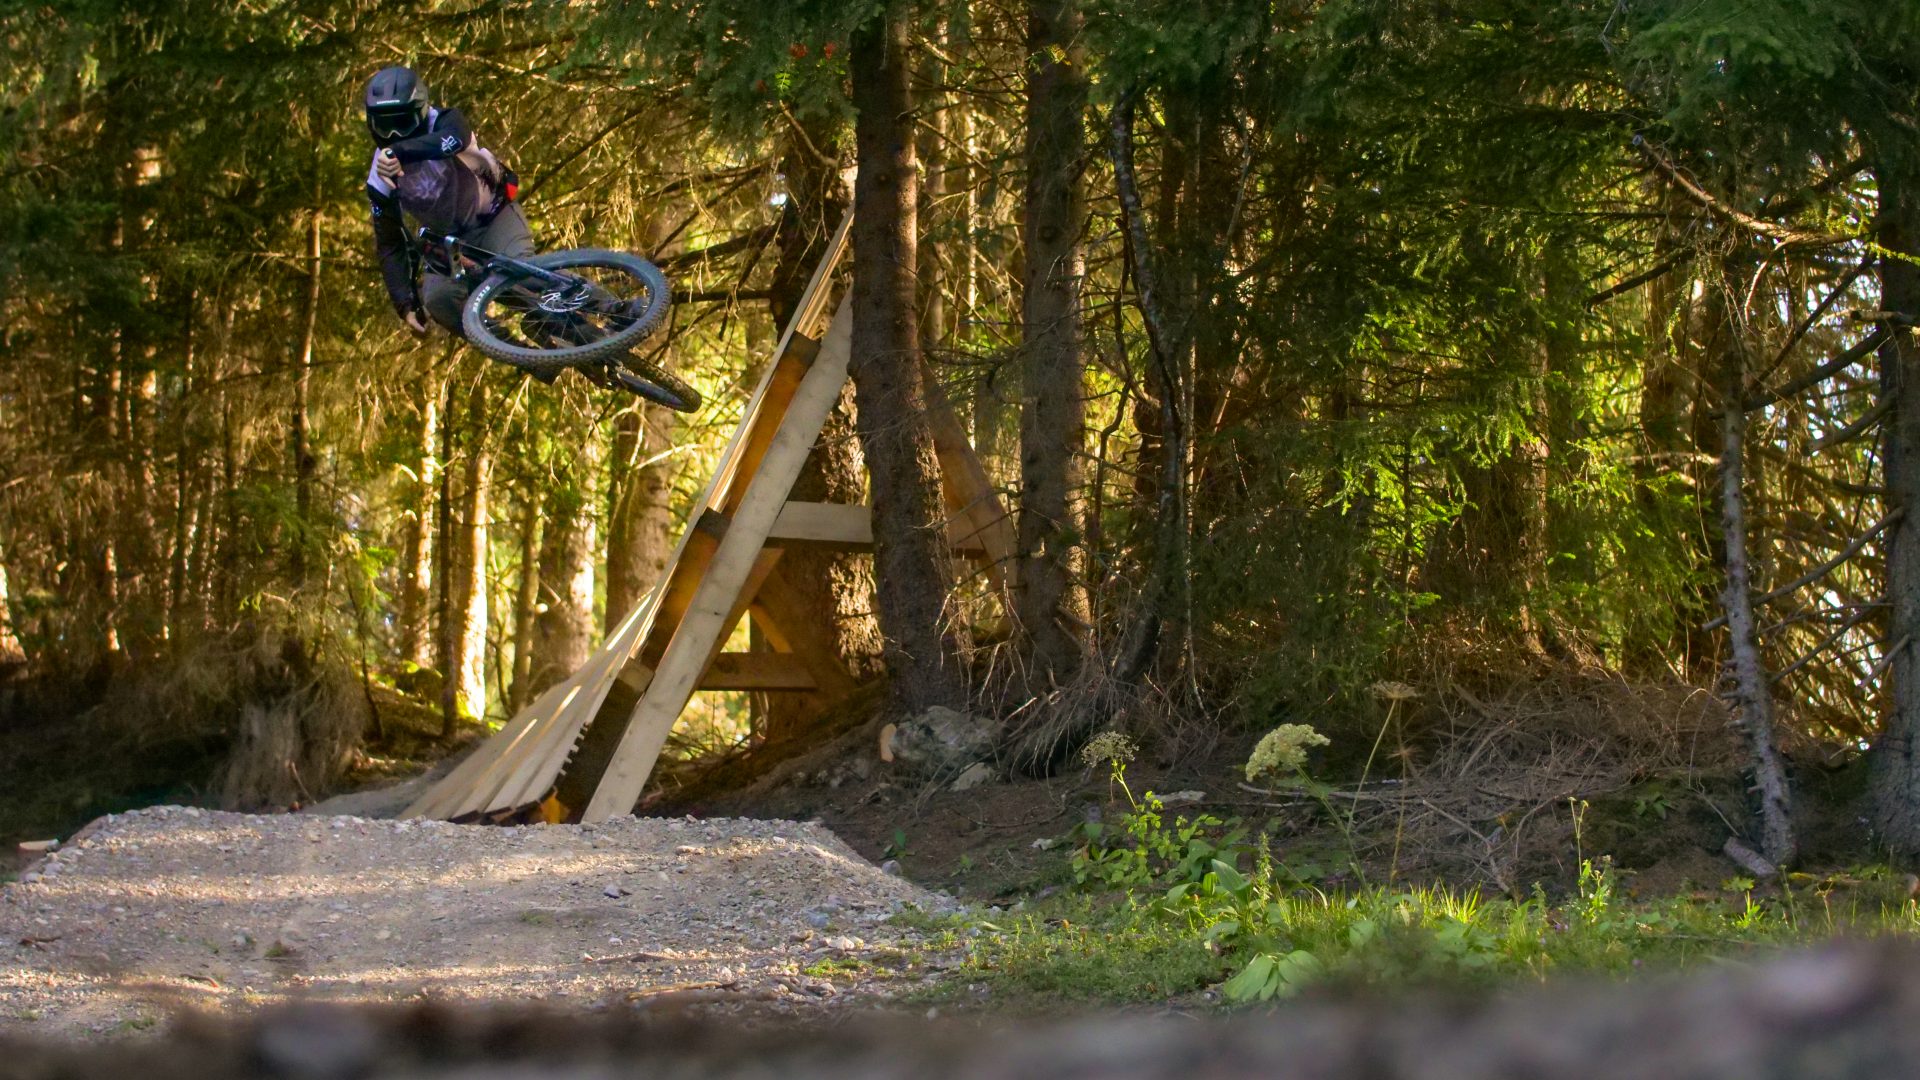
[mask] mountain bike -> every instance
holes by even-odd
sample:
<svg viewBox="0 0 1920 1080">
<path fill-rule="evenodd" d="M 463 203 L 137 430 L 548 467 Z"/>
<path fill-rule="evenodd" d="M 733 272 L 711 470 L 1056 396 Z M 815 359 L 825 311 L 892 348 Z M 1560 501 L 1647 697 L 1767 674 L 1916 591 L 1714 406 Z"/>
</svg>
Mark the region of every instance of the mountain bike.
<svg viewBox="0 0 1920 1080">
<path fill-rule="evenodd" d="M 667 278 L 652 262 L 628 253 L 599 249 L 562 250 L 521 259 L 492 252 L 453 237 L 432 238 L 421 230 L 424 253 L 470 290 L 461 318 L 465 338 L 486 355 L 550 383 L 562 370 L 573 369 L 600 386 L 621 388 L 676 411 L 697 412 L 703 399 L 697 390 L 658 365 L 636 357 L 631 351 L 663 323 L 671 298 Z"/>
</svg>

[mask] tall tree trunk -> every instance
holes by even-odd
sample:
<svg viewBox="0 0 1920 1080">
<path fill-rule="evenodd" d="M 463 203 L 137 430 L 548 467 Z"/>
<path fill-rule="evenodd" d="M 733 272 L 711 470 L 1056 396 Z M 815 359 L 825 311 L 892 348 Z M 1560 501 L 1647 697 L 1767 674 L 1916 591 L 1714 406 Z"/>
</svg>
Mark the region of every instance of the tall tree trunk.
<svg viewBox="0 0 1920 1080">
<path fill-rule="evenodd" d="M 1136 410 L 1143 465 L 1150 449 L 1158 460 L 1157 472 L 1142 469 L 1137 492 L 1144 507 L 1149 499 L 1155 537 L 1152 560 L 1136 611 L 1117 648 L 1111 671 L 1120 682 L 1135 683 L 1145 677 L 1159 654 L 1164 625 L 1179 614 L 1170 610 L 1183 586 L 1186 569 L 1186 426 L 1180 411 L 1191 340 L 1184 319 L 1177 325 L 1171 316 L 1177 304 L 1158 268 L 1157 249 L 1149 241 L 1133 156 L 1135 91 L 1130 89 L 1117 101 L 1110 114 L 1110 156 L 1113 161 L 1128 255 L 1149 344 L 1151 385 L 1157 402 L 1143 396 Z M 1167 233 L 1175 199 L 1164 197 L 1159 226 Z"/>
<path fill-rule="evenodd" d="M 1085 401 L 1083 378 L 1081 288 L 1083 276 L 1081 172 L 1087 90 L 1076 0 L 1033 0 L 1029 8 L 1027 52 L 1026 182 L 1021 441 L 1021 497 L 1018 510 L 1019 586 L 1014 605 L 1032 691 L 1039 692 L 1074 675 L 1082 656 L 1076 634 L 1068 620 L 1086 620 L 1087 602 L 1079 585 L 1081 526 L 1079 455 L 1084 441 Z"/>
<path fill-rule="evenodd" d="M 177 643 L 183 635 L 188 619 L 190 586 L 188 577 L 196 507 L 193 496 L 197 486 L 197 472 L 194 467 L 200 456 L 189 452 L 192 427 L 184 416 L 171 430 L 174 459 L 174 518 L 169 549 L 167 597 L 164 625 L 166 638 Z M 194 324 L 197 298 L 190 288 L 184 298 L 184 318 L 180 341 L 181 359 L 181 398 L 190 400 L 197 396 Z"/>
<path fill-rule="evenodd" d="M 895 5 L 869 19 L 850 39 L 852 92 L 858 165 L 853 232 L 853 320 L 851 371 L 856 388 L 857 424 L 871 479 L 877 588 L 876 602 L 895 712 L 912 715 L 936 705 L 963 709 L 967 703 L 967 682 L 948 608 L 954 574 L 945 540 L 937 461 L 926 415 L 927 402 L 918 347 L 914 282 L 916 203 L 906 21 Z"/>
<path fill-rule="evenodd" d="M 575 456 L 556 469 L 547 488 L 538 570 L 540 587 L 530 649 L 531 657 L 527 679 L 529 694 L 563 679 L 585 663 L 590 654 L 594 627 L 594 563 L 597 549 L 594 490 L 599 468 L 597 434 L 591 433 L 581 443 Z"/>
<path fill-rule="evenodd" d="M 484 381 L 475 380 L 455 442 L 451 386 L 443 447 L 460 454 L 459 488 L 456 493 L 450 453 L 445 453 L 441 487 L 441 612 L 439 663 L 444 679 L 442 694 L 442 738 L 451 738 L 461 718 L 484 716 L 486 699 L 484 668 L 487 637 L 488 595 L 485 579 L 485 554 L 488 544 L 488 487 L 491 465 L 485 427 L 486 394 Z"/>
<path fill-rule="evenodd" d="M 12 612 L 8 573 L 4 548 L 0 548 L 0 679 L 26 664 L 27 656 L 15 630 Z"/>
<path fill-rule="evenodd" d="M 532 662 L 534 627 L 539 598 L 541 569 L 539 563 L 541 523 L 538 500 L 528 497 L 524 501 L 518 525 L 520 541 L 518 568 L 519 576 L 515 593 L 512 628 L 512 667 L 507 702 L 507 713 L 516 715 L 532 698 L 535 691 L 529 680 Z"/>
<path fill-rule="evenodd" d="M 791 196 L 780 223 L 775 245 L 779 251 L 768 308 L 775 326 L 783 328 L 794 315 L 807 284 L 850 200 L 839 164 L 845 150 L 832 125 L 815 122 L 788 134 L 782 161 Z M 861 556 L 793 547 L 782 558 L 778 571 L 801 606 L 817 615 L 817 621 L 857 677 L 877 673 L 881 639 L 872 613 L 873 579 L 870 561 Z M 795 483 L 791 497 L 796 500 L 858 504 L 866 500 L 866 472 L 856 433 L 854 393 L 848 386 L 828 416 L 818 440 Z M 771 741 L 782 741 L 801 733 L 825 704 L 817 695 L 791 692 L 756 693 L 752 699 L 753 730 Z M 749 633 L 756 651 L 768 647 L 757 625 Z M 787 628 L 790 633 L 804 632 L 804 628 Z"/>
<path fill-rule="evenodd" d="M 1911 321 L 1885 327 L 1892 333 L 1880 350 L 1883 395 L 1893 404 L 1885 426 L 1885 469 L 1888 512 L 1904 511 L 1904 518 L 1892 529 L 1886 552 L 1886 589 L 1891 608 L 1889 674 L 1892 704 L 1872 753 L 1872 791 L 1874 819 L 1884 843 L 1905 859 L 1920 859 L 1920 340 Z M 1920 168 L 1912 168 L 1912 159 L 1894 157 L 1879 170 L 1882 308 L 1911 320 L 1920 314 L 1920 194 Z"/>
<path fill-rule="evenodd" d="M 309 440 L 309 394 L 312 359 L 321 291 L 321 225 L 319 211 L 309 213 L 306 240 L 306 281 L 299 338 L 295 351 L 294 399 L 290 427 L 290 455 L 294 471 L 296 534 L 291 540 L 291 578 L 296 590 L 307 584 L 309 550 L 313 533 L 312 504 L 316 462 Z"/>
<path fill-rule="evenodd" d="M 662 456 L 672 445 L 680 424 L 678 412 L 638 403 L 616 418 L 608 475 L 609 506 L 607 514 L 605 632 L 610 634 L 617 623 L 633 611 L 663 575 L 671 550 L 671 494 L 678 458 Z"/>
<path fill-rule="evenodd" d="M 1755 789 L 1760 797 L 1761 850 L 1775 866 L 1789 866 L 1796 858 L 1790 788 L 1774 741 L 1773 710 L 1769 675 L 1760 654 L 1752 601 L 1743 486 L 1746 428 L 1746 378 L 1742 347 L 1737 340 L 1729 340 L 1725 406 L 1722 419 L 1721 490 L 1721 522 L 1726 552 L 1722 605 L 1726 615 L 1730 640 L 1729 697 L 1748 745 Z"/>
<path fill-rule="evenodd" d="M 441 420 L 440 406 L 431 390 L 436 380 L 424 377 L 414 382 L 413 407 L 418 424 L 418 454 L 410 455 L 414 465 L 413 475 L 402 487 L 402 514 L 397 586 L 396 643 L 400 661 L 422 666 L 433 665 L 429 620 L 433 582 L 430 506 L 439 484 L 438 472 L 442 464 L 435 448 Z M 449 369 L 453 350 L 449 348 L 435 371 Z"/>
</svg>

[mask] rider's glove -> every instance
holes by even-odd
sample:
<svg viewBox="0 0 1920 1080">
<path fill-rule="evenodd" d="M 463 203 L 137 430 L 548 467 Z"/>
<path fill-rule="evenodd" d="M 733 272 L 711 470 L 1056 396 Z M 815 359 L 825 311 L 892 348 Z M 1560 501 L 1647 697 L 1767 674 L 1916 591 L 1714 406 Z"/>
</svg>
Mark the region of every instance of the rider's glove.
<svg viewBox="0 0 1920 1080">
<path fill-rule="evenodd" d="M 390 184 L 397 183 L 403 174 L 403 170 L 394 152 L 390 149 L 383 149 L 375 157 L 375 169 L 378 176 Z"/>
</svg>

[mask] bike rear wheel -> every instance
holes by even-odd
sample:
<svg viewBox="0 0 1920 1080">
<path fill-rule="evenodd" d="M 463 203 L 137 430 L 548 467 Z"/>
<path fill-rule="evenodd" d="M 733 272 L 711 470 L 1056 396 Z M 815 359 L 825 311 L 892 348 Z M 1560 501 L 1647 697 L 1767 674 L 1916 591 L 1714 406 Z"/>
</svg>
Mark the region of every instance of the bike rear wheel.
<svg viewBox="0 0 1920 1080">
<path fill-rule="evenodd" d="M 669 302 L 669 286 L 663 273 L 647 260 L 627 253 L 596 249 L 580 249 L 543 254 L 524 260 L 563 277 L 561 285 L 509 270 L 494 270 L 469 296 L 461 317 L 466 339 L 487 356 L 530 371 L 546 373 L 590 363 L 618 362 L 625 352 L 638 344 L 662 324 Z"/>
<path fill-rule="evenodd" d="M 703 396 L 692 386 L 661 368 L 628 354 L 620 358 L 618 366 L 625 370 L 615 375 L 616 380 L 629 391 L 650 401 L 676 411 L 692 413 L 699 410 L 703 402 Z"/>
</svg>

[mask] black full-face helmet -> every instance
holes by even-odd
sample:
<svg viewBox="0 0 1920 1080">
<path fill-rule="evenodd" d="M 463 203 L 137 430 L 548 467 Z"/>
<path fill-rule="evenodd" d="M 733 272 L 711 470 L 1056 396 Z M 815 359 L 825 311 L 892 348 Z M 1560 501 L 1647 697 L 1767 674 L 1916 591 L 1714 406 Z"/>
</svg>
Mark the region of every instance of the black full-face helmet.
<svg viewBox="0 0 1920 1080">
<path fill-rule="evenodd" d="M 365 108 L 368 127 L 376 143 L 382 147 L 424 131 L 428 119 L 429 107 L 427 90 L 414 73 L 406 67 L 392 66 L 380 70 L 368 82 L 365 95 Z"/>
</svg>

